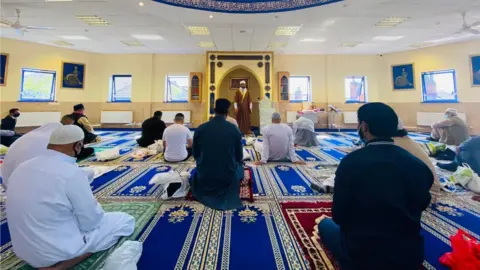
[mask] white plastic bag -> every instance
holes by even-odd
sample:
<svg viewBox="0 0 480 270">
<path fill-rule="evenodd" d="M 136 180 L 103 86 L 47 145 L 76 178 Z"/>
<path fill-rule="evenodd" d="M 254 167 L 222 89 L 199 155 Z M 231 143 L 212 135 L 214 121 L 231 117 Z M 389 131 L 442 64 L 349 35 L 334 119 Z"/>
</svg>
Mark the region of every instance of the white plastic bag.
<svg viewBox="0 0 480 270">
<path fill-rule="evenodd" d="M 115 159 L 119 157 L 120 157 L 120 149 L 116 147 L 117 148 L 107 149 L 105 150 L 100 152 L 96 152 L 95 154 L 97 161 L 107 161 Z"/>
<path fill-rule="evenodd" d="M 137 270 L 137 263 L 141 256 L 143 248 L 141 242 L 135 241 L 129 241 L 127 240 L 110 255 L 107 259 L 104 265 L 103 270 Z"/>
<path fill-rule="evenodd" d="M 252 158 L 250 154 L 244 149 L 246 148 L 243 148 L 243 158 L 244 162 L 246 160 L 252 160 Z"/>
<path fill-rule="evenodd" d="M 480 193 L 480 177 L 472 170 L 468 164 L 464 163 L 463 165 L 459 167 L 455 173 L 450 177 L 454 182 L 459 184 L 465 188 L 470 190 L 476 193 Z"/>
<path fill-rule="evenodd" d="M 184 197 L 188 194 L 189 186 L 189 181 L 190 174 L 186 172 L 179 173 L 172 170 L 172 171 L 161 173 L 155 174 L 149 182 L 150 185 L 161 185 L 163 190 L 161 197 L 161 199 L 166 200 L 172 198 L 179 198 Z M 171 197 L 168 197 L 167 190 L 168 186 L 173 183 L 180 183 L 181 187 L 174 192 Z"/>
<path fill-rule="evenodd" d="M 148 146 L 148 149 L 155 152 L 156 154 L 161 153 L 162 153 L 164 149 L 163 148 L 163 141 L 161 140 L 156 140 L 158 141 L 154 141 L 156 142 Z"/>
<path fill-rule="evenodd" d="M 246 140 L 246 144 L 247 146 L 252 145 L 254 144 L 255 140 L 255 138 L 253 137 L 247 137 Z"/>
</svg>

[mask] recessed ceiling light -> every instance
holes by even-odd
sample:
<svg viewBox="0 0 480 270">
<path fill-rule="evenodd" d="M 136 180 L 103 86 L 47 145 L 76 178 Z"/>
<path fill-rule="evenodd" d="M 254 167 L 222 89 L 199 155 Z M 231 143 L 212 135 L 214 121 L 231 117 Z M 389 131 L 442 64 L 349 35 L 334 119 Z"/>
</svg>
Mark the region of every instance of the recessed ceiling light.
<svg viewBox="0 0 480 270">
<path fill-rule="evenodd" d="M 403 36 L 377 36 L 373 38 L 373 40 L 378 41 L 392 41 L 399 40 L 405 37 Z"/>
<path fill-rule="evenodd" d="M 134 47 L 143 47 L 144 45 L 138 41 L 120 41 L 127 46 Z"/>
<path fill-rule="evenodd" d="M 85 36 L 77 35 L 64 35 L 62 36 L 57 36 L 60 38 L 68 40 L 89 40 L 91 39 Z"/>
<path fill-rule="evenodd" d="M 190 33 L 192 35 L 210 35 L 210 32 L 208 28 L 203 26 L 186 26 L 186 28 Z"/>
<path fill-rule="evenodd" d="M 301 39 L 300 42 L 323 42 L 326 40 L 324 39 L 308 38 L 304 38 L 306 39 Z"/>
<path fill-rule="evenodd" d="M 276 49 L 283 48 L 287 46 L 287 43 L 285 42 L 273 42 L 269 44 L 268 48 L 271 49 Z"/>
<path fill-rule="evenodd" d="M 45 0 L 45 2 L 71 2 L 74 0 Z"/>
<path fill-rule="evenodd" d="M 355 47 L 360 44 L 362 43 L 360 42 L 346 42 L 342 44 L 341 43 L 340 47 L 347 47 L 351 48 Z"/>
<path fill-rule="evenodd" d="M 163 40 L 163 37 L 162 37 L 158 35 L 139 34 L 134 34 L 131 36 L 139 40 Z"/>
<path fill-rule="evenodd" d="M 215 43 L 214 42 L 210 42 L 202 41 L 200 42 L 198 42 L 197 45 L 202 48 L 211 48 L 215 47 Z"/>
<path fill-rule="evenodd" d="M 144 6 L 144 2 L 139 2 L 138 5 L 142 7 Z"/>
<path fill-rule="evenodd" d="M 423 43 L 419 43 L 410 45 L 411 48 L 421 48 L 433 45 L 435 44 L 432 42 L 421 42 Z"/>
<path fill-rule="evenodd" d="M 389 17 L 385 18 L 374 25 L 376 27 L 394 27 L 400 24 L 409 19 L 409 17 Z"/>
<path fill-rule="evenodd" d="M 293 36 L 300 30 L 301 26 L 289 26 L 285 27 L 278 27 L 275 32 L 275 35 L 278 36 Z"/>
<path fill-rule="evenodd" d="M 52 43 L 59 46 L 74 46 L 74 44 L 64 41 L 60 40 L 58 41 L 53 41 Z"/>
<path fill-rule="evenodd" d="M 213 15 L 209 15 L 209 18 L 212 19 L 213 17 Z"/>
<path fill-rule="evenodd" d="M 89 25 L 94 26 L 107 26 L 111 24 L 109 23 L 102 18 L 98 16 L 94 15 L 76 15 L 76 18 L 81 20 Z"/>
</svg>

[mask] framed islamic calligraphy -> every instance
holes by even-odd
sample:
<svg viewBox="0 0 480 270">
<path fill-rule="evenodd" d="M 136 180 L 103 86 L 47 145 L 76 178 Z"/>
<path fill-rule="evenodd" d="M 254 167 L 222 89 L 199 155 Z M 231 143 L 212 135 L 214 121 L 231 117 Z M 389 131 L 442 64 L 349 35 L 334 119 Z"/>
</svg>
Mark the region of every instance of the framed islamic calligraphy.
<svg viewBox="0 0 480 270">
<path fill-rule="evenodd" d="M 413 64 L 408 64 L 392 65 L 392 78 L 393 90 L 415 90 L 415 75 L 414 64 L 412 63 Z"/>
<path fill-rule="evenodd" d="M 472 87 L 480 87 L 480 55 L 472 55 L 471 57 L 470 55 L 471 74 L 471 83 Z"/>
<path fill-rule="evenodd" d="M 81 63 L 62 62 L 62 88 L 80 89 L 84 89 L 85 87 L 85 72 L 86 68 L 85 64 Z"/>
<path fill-rule="evenodd" d="M 5 86 L 7 82 L 8 68 L 8 61 L 9 55 L 5 53 L 1 53 L 0 56 L 0 86 Z"/>
</svg>

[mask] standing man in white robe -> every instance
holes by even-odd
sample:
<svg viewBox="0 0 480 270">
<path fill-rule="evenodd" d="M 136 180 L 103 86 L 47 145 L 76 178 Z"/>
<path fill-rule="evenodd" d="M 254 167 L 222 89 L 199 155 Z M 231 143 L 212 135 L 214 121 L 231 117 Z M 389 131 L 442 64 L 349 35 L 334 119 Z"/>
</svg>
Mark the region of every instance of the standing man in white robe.
<svg viewBox="0 0 480 270">
<path fill-rule="evenodd" d="M 132 216 L 125 213 L 105 213 L 94 197 L 85 173 L 76 164 L 76 157 L 80 152 L 83 145 L 84 133 L 79 127 L 71 125 L 57 127 L 50 137 L 46 152 L 39 156 L 20 164 L 10 177 L 10 182 L 7 192 L 6 212 L 14 251 L 17 256 L 36 268 L 55 267 L 59 269 L 67 269 L 81 262 L 93 253 L 105 250 L 111 247 L 123 236 L 127 236 L 133 233 L 135 222 Z"/>
</svg>

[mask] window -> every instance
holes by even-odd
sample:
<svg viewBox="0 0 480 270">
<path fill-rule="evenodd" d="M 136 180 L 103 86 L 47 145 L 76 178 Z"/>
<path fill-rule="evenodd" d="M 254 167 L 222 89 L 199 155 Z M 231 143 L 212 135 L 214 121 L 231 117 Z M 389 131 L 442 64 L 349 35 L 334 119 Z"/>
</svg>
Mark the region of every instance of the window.
<svg viewBox="0 0 480 270">
<path fill-rule="evenodd" d="M 367 102 L 367 92 L 366 77 L 364 76 L 351 76 L 345 78 L 345 86 L 346 102 L 349 103 L 363 103 Z"/>
<path fill-rule="evenodd" d="M 132 76 L 130 75 L 114 75 L 112 76 L 111 85 L 111 89 L 110 102 L 131 102 L 132 88 Z"/>
<path fill-rule="evenodd" d="M 458 102 L 455 74 L 455 70 L 443 70 L 445 71 L 423 72 L 422 75 L 423 102 L 428 103 L 435 103 Z"/>
<path fill-rule="evenodd" d="M 188 102 L 188 98 L 189 78 L 188 76 L 167 76 L 166 81 L 166 102 Z"/>
<path fill-rule="evenodd" d="M 310 101 L 310 95 L 311 91 L 310 82 L 310 77 L 308 76 L 290 76 L 289 88 L 290 102 L 306 102 Z"/>
<path fill-rule="evenodd" d="M 56 72 L 54 71 L 31 69 L 23 68 L 22 71 L 22 78 L 20 96 L 20 101 L 43 102 L 49 102 L 55 100 L 55 90 Z"/>
</svg>

